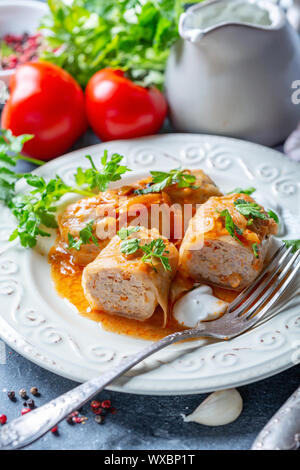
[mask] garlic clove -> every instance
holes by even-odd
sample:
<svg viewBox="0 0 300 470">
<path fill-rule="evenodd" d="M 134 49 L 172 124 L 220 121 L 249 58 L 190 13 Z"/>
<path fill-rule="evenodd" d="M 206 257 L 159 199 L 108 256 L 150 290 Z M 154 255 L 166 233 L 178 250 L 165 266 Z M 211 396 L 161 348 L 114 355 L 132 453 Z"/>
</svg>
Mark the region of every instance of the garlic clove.
<svg viewBox="0 0 300 470">
<path fill-rule="evenodd" d="M 219 426 L 228 424 L 236 420 L 242 412 L 243 406 L 243 401 L 239 392 L 235 389 L 229 389 L 225 390 L 217 391 L 211 394 L 188 416 L 182 415 L 184 422 L 194 422 L 210 426 Z"/>
</svg>

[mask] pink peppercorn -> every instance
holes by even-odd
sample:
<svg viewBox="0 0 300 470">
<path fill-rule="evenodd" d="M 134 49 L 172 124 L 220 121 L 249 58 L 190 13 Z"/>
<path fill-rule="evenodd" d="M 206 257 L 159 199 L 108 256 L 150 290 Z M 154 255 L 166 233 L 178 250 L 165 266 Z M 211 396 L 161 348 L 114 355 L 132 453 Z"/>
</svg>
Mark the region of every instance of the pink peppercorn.
<svg viewBox="0 0 300 470">
<path fill-rule="evenodd" d="M 111 408 L 111 401 L 109 400 L 105 400 L 101 403 L 101 407 L 105 409 Z"/>
<path fill-rule="evenodd" d="M 0 416 L 0 424 L 3 425 L 7 422 L 7 416 L 3 414 L 1 415 Z"/>
<path fill-rule="evenodd" d="M 92 410 L 97 409 L 101 407 L 101 403 L 99 401 L 93 400 L 91 403 L 91 408 L 94 409 Z"/>
<path fill-rule="evenodd" d="M 0 47 L 2 42 L 7 45 L 11 48 L 13 52 L 6 56 L 0 58 L 0 68 L 5 69 L 11 69 L 15 68 L 19 65 L 29 61 L 36 60 L 40 52 L 43 47 L 42 42 L 42 37 L 41 32 L 30 36 L 27 32 L 22 35 L 18 35 L 8 34 L 1 38 L 0 36 Z"/>
<path fill-rule="evenodd" d="M 57 433 L 58 431 L 58 426 L 56 426 L 52 428 L 51 431 L 53 433 Z"/>
</svg>

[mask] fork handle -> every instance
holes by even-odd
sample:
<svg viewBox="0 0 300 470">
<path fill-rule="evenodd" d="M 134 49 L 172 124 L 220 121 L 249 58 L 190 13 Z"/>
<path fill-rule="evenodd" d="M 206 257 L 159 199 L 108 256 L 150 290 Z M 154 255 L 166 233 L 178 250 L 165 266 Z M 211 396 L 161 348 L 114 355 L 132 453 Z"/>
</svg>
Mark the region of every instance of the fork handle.
<svg viewBox="0 0 300 470">
<path fill-rule="evenodd" d="M 252 450 L 296 450 L 300 448 L 300 386 L 271 419 L 259 434 L 252 446 Z"/>
<path fill-rule="evenodd" d="M 82 406 L 116 379 L 149 356 L 175 342 L 185 339 L 199 337 L 200 328 L 173 333 L 165 337 L 134 354 L 129 356 L 116 366 L 103 374 L 80 385 L 68 392 L 54 399 L 48 403 L 17 419 L 1 427 L 0 432 L 0 450 L 9 450 L 23 447 L 38 439 L 55 426 L 72 412 L 78 409 Z"/>
</svg>

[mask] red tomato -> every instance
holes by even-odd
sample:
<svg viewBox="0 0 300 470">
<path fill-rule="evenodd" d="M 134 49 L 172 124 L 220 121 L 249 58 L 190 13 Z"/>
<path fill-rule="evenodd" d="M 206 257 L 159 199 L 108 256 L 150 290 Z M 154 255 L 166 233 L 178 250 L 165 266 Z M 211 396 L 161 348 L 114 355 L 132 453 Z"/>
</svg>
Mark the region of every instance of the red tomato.
<svg viewBox="0 0 300 470">
<path fill-rule="evenodd" d="M 22 64 L 17 70 L 10 82 L 10 88 L 11 94 L 3 109 L 1 123 L 3 128 L 10 129 L 15 136 L 26 133 L 33 134 L 34 138 L 24 144 L 24 153 L 36 158 L 47 160 L 62 154 L 66 151 L 87 128 L 83 91 L 74 79 L 65 71 L 59 67 L 50 63 L 42 62 Z"/>
<path fill-rule="evenodd" d="M 94 131 L 103 141 L 117 139 L 132 138 L 156 133 L 162 125 L 167 113 L 167 103 L 162 93 L 157 89 L 153 87 L 148 89 L 137 85 L 125 77 L 123 72 L 119 70 L 103 69 L 95 74 L 90 80 L 86 88 L 86 110 L 89 122 Z"/>
</svg>

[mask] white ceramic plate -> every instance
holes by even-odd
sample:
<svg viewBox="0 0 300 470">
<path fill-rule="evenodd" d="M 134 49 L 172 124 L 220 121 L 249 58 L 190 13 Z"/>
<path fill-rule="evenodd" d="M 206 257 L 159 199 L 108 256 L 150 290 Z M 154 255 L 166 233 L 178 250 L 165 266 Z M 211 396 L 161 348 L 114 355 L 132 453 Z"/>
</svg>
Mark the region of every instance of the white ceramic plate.
<svg viewBox="0 0 300 470">
<path fill-rule="evenodd" d="M 14 219 L 6 208 L 1 208 L 0 218 L 0 335 L 10 346 L 35 363 L 60 375 L 79 381 L 85 381 L 103 372 L 118 362 L 125 356 L 142 348 L 147 342 L 103 331 L 101 325 L 79 315 L 71 305 L 57 295 L 52 282 L 47 259 L 32 250 L 26 250 L 18 245 L 7 242 L 7 237 L 14 227 Z M 300 179 L 300 167 L 277 152 L 248 142 L 214 136 L 182 134 L 170 134 L 127 141 L 118 141 L 97 145 L 71 153 L 47 164 L 37 171 L 47 178 L 57 173 L 69 183 L 78 165 L 88 167 L 84 154 L 88 153 L 97 159 L 106 147 L 111 152 L 117 151 L 126 157 L 127 165 L 134 170 L 123 182 L 130 181 L 146 175 L 152 169 L 168 169 L 180 166 L 191 168 L 201 168 L 208 173 L 224 192 L 239 187 L 255 186 L 258 190 L 256 197 L 280 211 L 286 230 L 283 238 L 298 238 L 300 225 L 299 209 Z M 127 392 L 149 394 L 187 394 L 205 392 L 256 381 L 279 372 L 300 361 L 300 309 L 299 295 L 282 301 L 278 308 L 282 310 L 280 314 L 246 334 L 231 341 L 207 344 L 198 340 L 204 346 L 200 348 L 194 343 L 172 346 L 148 359 L 114 384 L 111 389 Z"/>
</svg>

